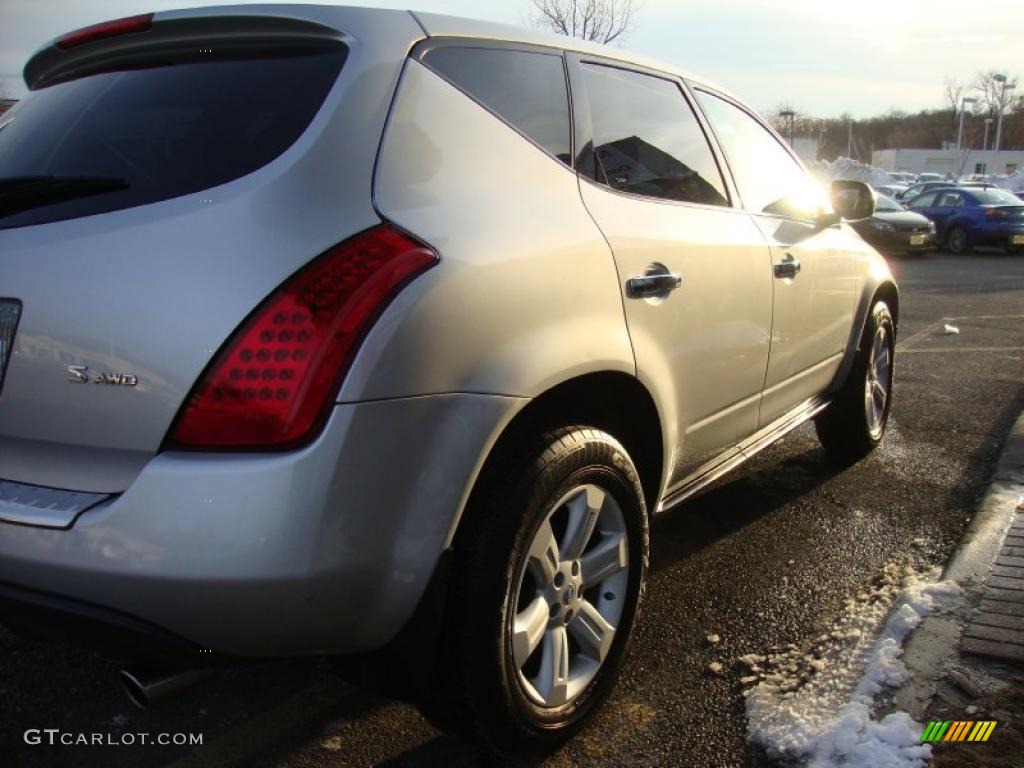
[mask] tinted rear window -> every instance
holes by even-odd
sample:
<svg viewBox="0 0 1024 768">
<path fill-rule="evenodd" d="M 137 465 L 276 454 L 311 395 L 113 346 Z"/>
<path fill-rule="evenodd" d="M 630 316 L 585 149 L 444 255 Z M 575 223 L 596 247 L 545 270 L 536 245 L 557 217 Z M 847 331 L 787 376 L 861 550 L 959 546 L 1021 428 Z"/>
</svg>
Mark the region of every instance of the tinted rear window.
<svg viewBox="0 0 1024 768">
<path fill-rule="evenodd" d="M 650 197 L 719 206 L 728 205 L 722 178 L 706 137 L 677 84 L 660 78 L 596 64 L 583 64 L 583 70 L 593 126 L 597 181 L 619 191 Z"/>
<path fill-rule="evenodd" d="M 0 228 L 35 224 L 117 210 L 194 193 L 236 179 L 265 165 L 287 149 L 311 122 L 343 65 L 346 52 L 342 47 L 295 55 L 189 63 L 98 74 L 31 92 L 0 132 L 0 180 L 28 176 L 96 176 L 123 179 L 126 188 L 43 205 L 0 218 Z"/>
<path fill-rule="evenodd" d="M 570 164 L 571 140 L 568 95 L 562 58 L 558 55 L 503 49 L 446 47 L 431 49 L 424 57 L 424 62 L 446 79 L 491 110 L 504 120 L 564 163 Z"/>
</svg>

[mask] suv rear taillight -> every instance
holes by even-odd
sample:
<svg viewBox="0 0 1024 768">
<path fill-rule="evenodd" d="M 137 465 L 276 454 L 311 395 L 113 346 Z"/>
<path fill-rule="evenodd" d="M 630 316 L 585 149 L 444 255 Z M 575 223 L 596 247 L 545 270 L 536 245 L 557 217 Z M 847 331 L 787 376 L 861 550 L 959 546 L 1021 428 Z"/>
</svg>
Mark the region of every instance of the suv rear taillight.
<svg viewBox="0 0 1024 768">
<path fill-rule="evenodd" d="M 153 12 L 114 20 L 79 29 L 66 34 L 55 41 L 56 47 L 65 50 L 98 40 L 112 37 L 148 31 L 152 28 Z"/>
<path fill-rule="evenodd" d="M 436 253 L 385 224 L 366 231 L 328 251 L 287 280 L 237 329 L 207 369 L 171 429 L 166 447 L 173 449 L 212 450 L 285 449 L 310 440 L 323 426 L 341 381 L 367 331 L 385 307 L 406 283 L 439 262 Z"/>
</svg>

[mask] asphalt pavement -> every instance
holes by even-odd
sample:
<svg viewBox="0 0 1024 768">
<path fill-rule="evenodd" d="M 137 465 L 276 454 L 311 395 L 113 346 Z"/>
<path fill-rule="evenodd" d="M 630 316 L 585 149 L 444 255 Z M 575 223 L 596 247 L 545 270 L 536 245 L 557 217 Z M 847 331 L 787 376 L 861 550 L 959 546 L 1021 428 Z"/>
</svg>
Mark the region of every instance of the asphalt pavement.
<svg viewBox="0 0 1024 768">
<path fill-rule="evenodd" d="M 827 462 L 808 424 L 684 506 L 654 522 L 651 578 L 632 650 L 617 692 L 590 728 L 547 761 L 547 765 L 763 766 L 768 758 L 746 743 L 743 697 L 734 659 L 746 653 L 765 653 L 811 637 L 841 612 L 843 602 L 874 580 L 888 562 L 938 567 L 948 559 L 984 493 L 1003 439 L 1024 404 L 1024 257 L 991 252 L 958 257 L 943 253 L 892 262 L 902 290 L 894 404 L 888 437 L 876 452 L 852 468 L 838 469 Z M 481 762 L 470 746 L 436 731 L 408 705 L 368 695 L 344 684 L 323 659 L 291 661 L 224 670 L 192 690 L 146 713 L 131 708 L 115 681 L 118 662 L 63 643 L 29 642 L 0 632 L 0 766 L 282 766 L 473 766 Z M 123 734 L 202 734 L 203 747 L 143 745 L 27 745 L 25 730 L 50 728 L 77 735 L 100 733 L 119 742 Z M 711 661 L 723 663 L 725 675 L 708 672 Z"/>
</svg>

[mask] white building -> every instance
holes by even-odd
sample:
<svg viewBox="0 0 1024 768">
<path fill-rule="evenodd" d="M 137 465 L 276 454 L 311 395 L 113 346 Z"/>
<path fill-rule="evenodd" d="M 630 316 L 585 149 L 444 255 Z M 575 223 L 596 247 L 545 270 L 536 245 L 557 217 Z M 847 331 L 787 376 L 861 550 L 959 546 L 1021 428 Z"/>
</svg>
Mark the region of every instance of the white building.
<svg viewBox="0 0 1024 768">
<path fill-rule="evenodd" d="M 931 172 L 944 174 L 949 173 L 956 177 L 972 174 L 1011 174 L 1024 168 L 1024 151 L 1015 150 L 1009 151 L 1003 150 L 999 152 L 962 149 L 888 149 L 873 151 L 871 164 L 888 171 L 901 171 L 915 173 Z"/>
</svg>

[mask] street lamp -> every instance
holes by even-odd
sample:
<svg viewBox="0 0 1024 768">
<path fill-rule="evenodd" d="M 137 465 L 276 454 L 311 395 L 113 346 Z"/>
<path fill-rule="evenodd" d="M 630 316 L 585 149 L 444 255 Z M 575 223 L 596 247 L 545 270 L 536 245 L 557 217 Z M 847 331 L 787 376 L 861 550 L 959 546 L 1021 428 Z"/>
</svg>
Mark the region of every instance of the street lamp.
<svg viewBox="0 0 1024 768">
<path fill-rule="evenodd" d="M 1015 84 L 1007 82 L 1007 77 L 1003 74 L 995 74 L 992 79 L 1001 84 L 1001 91 L 998 106 L 997 124 L 994 149 L 997 154 L 1000 150 L 1001 144 L 1001 132 L 1004 104 L 1006 92 L 1015 88 Z"/>
<path fill-rule="evenodd" d="M 792 110 L 784 110 L 779 113 L 781 118 L 787 118 L 789 122 L 789 142 L 792 149 L 794 140 L 794 124 L 795 112 Z"/>
<path fill-rule="evenodd" d="M 988 147 L 987 143 L 988 139 L 989 131 L 991 125 L 994 121 L 994 119 L 990 117 L 984 119 L 985 127 L 983 147 L 983 151 L 987 151 Z"/>
<path fill-rule="evenodd" d="M 966 109 L 966 105 L 970 103 L 972 104 L 977 102 L 976 97 L 963 97 L 961 106 L 957 144 L 957 150 L 960 150 L 962 146 L 963 131 L 964 125 L 964 116 Z"/>
</svg>

